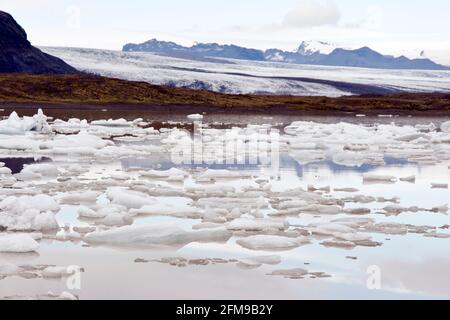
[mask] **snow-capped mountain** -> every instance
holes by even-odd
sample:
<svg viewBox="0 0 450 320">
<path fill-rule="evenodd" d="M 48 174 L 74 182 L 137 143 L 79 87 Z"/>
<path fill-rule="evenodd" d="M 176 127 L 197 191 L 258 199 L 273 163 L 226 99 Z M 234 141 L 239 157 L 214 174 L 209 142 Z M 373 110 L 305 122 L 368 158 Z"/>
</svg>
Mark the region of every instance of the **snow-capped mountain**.
<svg viewBox="0 0 450 320">
<path fill-rule="evenodd" d="M 275 48 L 264 51 L 233 45 L 223 45 L 215 43 L 198 43 L 190 47 L 184 47 L 172 42 L 159 41 L 155 39 L 139 44 L 128 44 L 123 47 L 123 51 L 128 52 L 150 52 L 171 57 L 175 57 L 199 61 L 204 61 L 211 58 L 278 62 L 315 65 L 358 67 L 384 69 L 449 70 L 450 68 L 436 63 L 425 57 L 422 51 L 420 59 L 412 59 L 402 56 L 396 57 L 382 54 L 367 47 L 356 49 L 342 48 L 330 43 L 318 41 L 303 41 L 296 51 L 285 51 Z"/>
<path fill-rule="evenodd" d="M 323 54 L 327 55 L 334 51 L 334 50 L 338 48 L 338 46 L 334 44 L 326 42 L 320 41 L 302 41 L 296 52 L 301 55 L 308 56 L 310 56 L 316 54 Z"/>
</svg>

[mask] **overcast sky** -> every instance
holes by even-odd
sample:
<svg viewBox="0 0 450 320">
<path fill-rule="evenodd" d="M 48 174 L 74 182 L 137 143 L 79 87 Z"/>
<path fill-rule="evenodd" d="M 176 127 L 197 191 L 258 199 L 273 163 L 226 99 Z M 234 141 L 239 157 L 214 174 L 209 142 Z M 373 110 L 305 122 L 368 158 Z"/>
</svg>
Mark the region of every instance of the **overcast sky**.
<svg viewBox="0 0 450 320">
<path fill-rule="evenodd" d="M 153 38 L 176 41 L 186 45 L 195 42 L 209 42 L 230 43 L 263 49 L 274 47 L 292 50 L 297 47 L 302 40 L 321 40 L 349 46 L 360 46 L 367 45 L 386 53 L 400 52 L 404 49 L 450 50 L 450 1 L 446 0 L 306 0 L 168 0 L 129 0 L 125 1 L 89 0 L 0 0 L 0 9 L 11 13 L 26 30 L 31 41 L 36 45 L 67 46 L 119 49 L 127 42 L 142 42 Z"/>
</svg>

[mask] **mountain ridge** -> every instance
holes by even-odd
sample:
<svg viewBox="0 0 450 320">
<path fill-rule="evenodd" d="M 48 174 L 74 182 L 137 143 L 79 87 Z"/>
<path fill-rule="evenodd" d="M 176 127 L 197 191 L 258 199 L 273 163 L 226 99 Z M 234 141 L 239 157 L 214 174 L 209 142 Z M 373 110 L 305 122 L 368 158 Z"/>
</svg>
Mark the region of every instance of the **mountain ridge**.
<svg viewBox="0 0 450 320">
<path fill-rule="evenodd" d="M 382 54 L 366 46 L 356 49 L 340 48 L 332 44 L 324 42 L 303 41 L 296 51 L 286 51 L 275 48 L 266 50 L 261 50 L 243 47 L 235 45 L 221 45 L 217 43 L 198 43 L 190 47 L 181 46 L 173 42 L 159 41 L 156 38 L 140 44 L 129 43 L 125 45 L 122 50 L 126 52 L 149 52 L 172 56 L 176 53 L 181 58 L 184 54 L 191 57 L 208 57 L 232 59 L 256 61 L 266 61 L 331 66 L 339 66 L 384 69 L 450 70 L 450 67 L 438 64 L 427 58 L 415 59 L 410 59 L 403 56 L 396 57 Z"/>
</svg>

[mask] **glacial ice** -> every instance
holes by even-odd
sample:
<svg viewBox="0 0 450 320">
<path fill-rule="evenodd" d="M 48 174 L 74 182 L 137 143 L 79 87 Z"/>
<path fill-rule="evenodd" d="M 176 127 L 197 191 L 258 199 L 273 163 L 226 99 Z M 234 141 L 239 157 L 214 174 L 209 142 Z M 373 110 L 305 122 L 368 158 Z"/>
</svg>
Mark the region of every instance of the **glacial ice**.
<svg viewBox="0 0 450 320">
<path fill-rule="evenodd" d="M 448 212 L 446 201 L 435 203 L 436 198 L 425 199 L 429 203 L 422 208 L 412 201 L 368 183 L 418 182 L 410 185 L 399 183 L 385 189 L 444 187 L 446 183 L 444 172 L 423 182 L 432 165 L 447 166 L 450 156 L 450 136 L 432 125 L 356 125 L 344 123 L 331 124 L 299 121 L 288 126 L 280 138 L 280 150 L 297 162 L 307 164 L 303 169 L 303 177 L 289 174 L 289 181 L 294 186 L 287 188 L 285 171 L 278 177 L 269 176 L 264 171 L 216 167 L 207 170 L 202 166 L 167 169 L 164 156 L 160 163 L 151 163 L 155 156 L 170 155 L 172 148 L 191 146 L 192 140 L 188 130 L 174 128 L 146 129 L 139 127 L 140 121 L 109 120 L 92 123 L 77 119 L 50 121 L 40 130 L 25 131 L 14 137 L 0 133 L 0 151 L 5 157 L 50 157 L 53 161 L 25 165 L 18 175 L 0 162 L 0 239 L 8 250 L 31 252 L 39 249 L 39 241 L 71 241 L 87 246 L 105 246 L 139 248 L 168 247 L 178 248 L 193 243 L 229 243 L 234 249 L 244 251 L 288 251 L 309 243 L 327 248 L 353 249 L 359 246 L 373 247 L 383 245 L 375 240 L 390 235 L 416 234 L 437 241 L 449 238 L 444 228 L 393 222 L 414 215 L 433 215 L 433 219 L 442 219 Z M 230 137 L 226 137 L 221 129 L 204 128 L 206 145 L 215 147 L 236 137 L 240 143 L 254 138 L 257 131 L 271 126 L 248 125 L 242 128 L 234 128 Z M 281 256 L 244 256 L 232 259 L 241 268 L 250 269 L 281 263 Z M 334 170 L 336 164 L 339 172 L 338 183 L 327 181 L 321 171 L 316 174 L 316 166 Z M 404 168 L 383 170 L 390 158 L 410 162 Z M 183 265 L 214 265 L 213 259 L 185 259 Z M 0 275 L 17 273 L 17 269 L 1 265 Z M 258 141 L 266 143 L 270 140 L 266 134 L 256 135 Z M 72 229 L 64 219 L 76 219 L 77 212 L 78 220 Z M 417 164 L 423 166 L 423 171 L 411 170 Z M 306 273 L 312 277 L 322 277 L 321 273 Z M 443 190 L 427 190 L 439 196 Z M 160 224 L 160 221 L 178 221 L 174 224 Z M 347 174 L 357 178 L 351 181 L 345 178 Z M 293 273 L 293 278 L 301 277 L 302 272 Z M 54 267 L 55 276 L 59 276 L 58 267 Z M 377 193 L 367 193 L 372 187 Z"/>
<path fill-rule="evenodd" d="M 146 226 L 130 226 L 118 228 L 106 231 L 98 231 L 86 235 L 84 241 L 91 244 L 98 245 L 133 247 L 175 246 L 184 246 L 192 242 L 215 242 L 224 243 L 230 239 L 231 235 L 225 228 L 211 229 L 196 231 L 186 231 L 171 223 L 157 224 Z"/>
<path fill-rule="evenodd" d="M 203 118 L 203 115 L 197 114 L 190 114 L 192 115 L 188 115 L 187 118 L 191 120 L 203 120 L 204 116 Z"/>
<path fill-rule="evenodd" d="M 39 243 L 34 240 L 30 235 L 26 234 L 0 234 L 0 252 L 7 253 L 26 253 L 33 252 L 39 249 Z"/>
<path fill-rule="evenodd" d="M 295 238 L 291 238 L 282 236 L 262 235 L 256 235 L 240 239 L 236 241 L 239 245 L 247 249 L 253 250 L 270 251 L 283 251 L 293 249 L 298 247 L 309 243 L 308 239 L 303 237 Z"/>
<path fill-rule="evenodd" d="M 201 217 L 201 213 L 199 209 L 193 207 L 188 205 L 172 205 L 166 204 L 159 202 L 152 205 L 145 205 L 138 209 L 131 209 L 130 214 L 134 216 L 136 215 L 147 216 L 171 216 L 175 217 L 184 218 L 197 219 Z"/>
<path fill-rule="evenodd" d="M 227 224 L 226 228 L 231 231 L 258 231 L 260 232 L 266 230 L 270 230 L 281 231 L 285 230 L 289 228 L 289 224 L 287 221 L 283 220 L 258 219 L 252 219 L 243 218 L 237 219 L 232 221 Z"/>
<path fill-rule="evenodd" d="M 156 202 L 155 198 L 150 197 L 145 194 L 140 192 L 118 187 L 110 187 L 106 192 L 107 196 L 111 201 L 112 203 L 120 205 L 130 209 L 139 209 L 147 205 L 154 205 Z"/>
<path fill-rule="evenodd" d="M 40 108 L 37 114 L 32 117 L 26 117 L 20 118 L 16 112 L 12 112 L 8 119 L 0 121 L 0 134 L 13 135 L 20 135 L 24 134 L 29 131 L 43 131 L 48 132 L 49 128 L 47 122 L 47 117 L 43 113 L 43 112 Z"/>
</svg>

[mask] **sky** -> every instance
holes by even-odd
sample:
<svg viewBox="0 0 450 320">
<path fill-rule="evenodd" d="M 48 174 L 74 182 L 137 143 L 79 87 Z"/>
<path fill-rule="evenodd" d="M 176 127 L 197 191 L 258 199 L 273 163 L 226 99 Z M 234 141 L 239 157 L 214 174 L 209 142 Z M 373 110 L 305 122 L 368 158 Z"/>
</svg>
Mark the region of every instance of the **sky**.
<svg viewBox="0 0 450 320">
<path fill-rule="evenodd" d="M 397 54 L 422 50 L 450 61 L 450 20 L 448 16 L 450 9 L 450 1 L 446 0 L 303 0 L 189 0 L 129 0 L 125 1 L 89 0 L 0 0 L 0 10 L 10 12 L 27 32 L 33 44 L 44 46 L 64 46 L 115 49 L 120 50 L 125 43 L 139 43 L 153 38 L 174 41 L 184 45 L 191 45 L 195 42 L 216 42 L 224 44 L 234 44 L 261 49 L 276 48 L 293 51 L 304 40 L 317 40 L 331 42 L 341 46 L 354 47 L 369 46 L 386 54 Z"/>
</svg>

